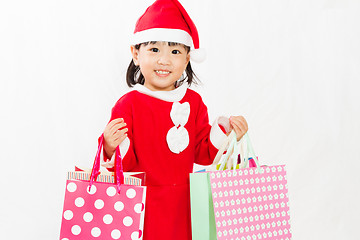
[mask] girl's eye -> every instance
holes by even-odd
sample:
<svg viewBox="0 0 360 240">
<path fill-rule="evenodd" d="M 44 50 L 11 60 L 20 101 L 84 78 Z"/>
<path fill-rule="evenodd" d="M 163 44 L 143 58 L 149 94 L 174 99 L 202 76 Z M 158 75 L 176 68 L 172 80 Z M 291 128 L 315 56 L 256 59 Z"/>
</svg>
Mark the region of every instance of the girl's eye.
<svg viewBox="0 0 360 240">
<path fill-rule="evenodd" d="M 159 52 L 159 49 L 157 48 L 151 48 L 150 51 L 155 52 Z"/>
<path fill-rule="evenodd" d="M 172 50 L 172 54 L 180 54 L 180 51 L 178 50 Z"/>
</svg>

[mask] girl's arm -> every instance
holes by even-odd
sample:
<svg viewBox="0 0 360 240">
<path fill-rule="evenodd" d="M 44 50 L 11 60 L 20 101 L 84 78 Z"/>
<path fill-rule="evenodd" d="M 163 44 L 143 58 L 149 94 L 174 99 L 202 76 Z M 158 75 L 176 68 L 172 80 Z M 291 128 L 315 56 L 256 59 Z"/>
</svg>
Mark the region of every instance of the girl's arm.
<svg viewBox="0 0 360 240">
<path fill-rule="evenodd" d="M 102 165 L 112 172 L 114 164 L 114 153 L 117 146 L 119 146 L 124 171 L 131 171 L 135 168 L 137 164 L 135 156 L 133 151 L 132 136 L 132 119 L 131 102 L 125 94 L 115 105 L 112 110 L 111 118 L 109 122 L 104 131 L 104 142 L 103 155 L 104 159 Z"/>
<path fill-rule="evenodd" d="M 196 148 L 196 154 L 195 163 L 202 165 L 211 165 L 216 155 L 218 150 L 226 139 L 226 135 L 230 133 L 233 128 L 236 133 L 238 142 L 244 134 L 248 131 L 248 126 L 246 121 L 244 117 L 240 116 L 231 116 L 230 119 L 226 117 L 220 117 L 215 120 L 212 126 L 209 125 L 208 115 L 207 108 L 203 102 L 201 102 L 199 110 L 197 117 L 197 123 Z"/>
<path fill-rule="evenodd" d="M 206 105 L 200 100 L 200 103 L 196 119 L 196 150 L 195 163 L 202 165 L 208 165 L 212 164 L 214 158 L 217 153 L 218 149 L 223 141 L 227 138 L 225 134 L 218 125 L 216 121 L 212 127 L 209 123 L 208 113 Z"/>
</svg>

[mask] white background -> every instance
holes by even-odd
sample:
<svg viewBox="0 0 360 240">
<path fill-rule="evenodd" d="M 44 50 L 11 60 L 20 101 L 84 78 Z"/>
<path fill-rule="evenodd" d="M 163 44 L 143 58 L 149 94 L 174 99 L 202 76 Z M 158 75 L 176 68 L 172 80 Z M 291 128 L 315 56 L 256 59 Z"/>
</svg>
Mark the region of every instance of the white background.
<svg viewBox="0 0 360 240">
<path fill-rule="evenodd" d="M 359 143 L 360 103 L 359 91 L 360 71 L 360 2 L 348 0 L 247 0 L 235 1 L 183 0 L 182 2 L 199 29 L 201 46 L 207 50 L 208 57 L 205 63 L 192 65 L 203 84 L 195 88 L 202 96 L 209 109 L 209 115 L 211 122 L 219 115 L 244 115 L 248 121 L 253 144 L 261 162 L 268 165 L 287 164 L 293 237 L 298 240 L 318 240 L 359 239 L 360 207 Z M 55 1 L 1 1 L 0 6 L 0 122 L 1 165 L 0 239 L 58 239 L 65 186 L 66 171 L 76 165 L 91 166 L 97 146 L 97 139 L 108 121 L 113 104 L 126 91 L 125 72 L 130 59 L 129 42 L 136 20 L 153 1 L 147 0 L 115 1 L 71 0 Z"/>
</svg>

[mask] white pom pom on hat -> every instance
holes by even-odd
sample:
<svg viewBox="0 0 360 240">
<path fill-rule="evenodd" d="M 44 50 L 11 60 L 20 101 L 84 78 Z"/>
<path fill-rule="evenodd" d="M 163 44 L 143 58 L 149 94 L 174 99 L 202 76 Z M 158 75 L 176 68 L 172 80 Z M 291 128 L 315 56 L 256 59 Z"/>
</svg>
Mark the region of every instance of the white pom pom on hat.
<svg viewBox="0 0 360 240">
<path fill-rule="evenodd" d="M 136 45 L 144 42 L 155 41 L 161 41 L 181 43 L 191 48 L 190 55 L 192 60 L 196 62 L 200 62 L 204 61 L 206 57 L 206 53 L 205 49 L 199 49 L 199 37 L 197 29 L 191 18 L 178 0 L 156 0 L 152 5 L 148 7 L 144 14 L 137 20 L 132 41 L 132 44 Z"/>
<path fill-rule="evenodd" d="M 190 56 L 191 60 L 194 60 L 192 61 L 200 63 L 203 62 L 206 58 L 206 50 L 204 48 L 200 48 L 198 49 L 194 49 L 190 51 Z"/>
</svg>

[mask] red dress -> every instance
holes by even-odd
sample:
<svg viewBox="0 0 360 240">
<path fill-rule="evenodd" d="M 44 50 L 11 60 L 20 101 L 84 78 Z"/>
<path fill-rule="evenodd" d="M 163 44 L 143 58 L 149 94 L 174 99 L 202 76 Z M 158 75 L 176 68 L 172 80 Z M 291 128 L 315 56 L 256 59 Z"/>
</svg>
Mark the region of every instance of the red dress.
<svg viewBox="0 0 360 240">
<path fill-rule="evenodd" d="M 154 96 L 147 94 L 148 90 L 144 86 L 140 86 L 138 90 L 131 91 L 119 99 L 112 110 L 111 120 L 118 118 L 123 118 L 127 125 L 129 138 L 120 145 L 123 158 L 124 171 L 133 172 L 146 172 L 146 180 L 147 190 L 144 229 L 144 240 L 187 240 L 191 238 L 190 196 L 189 183 L 189 175 L 193 170 L 193 163 L 207 165 L 211 164 L 218 150 L 211 141 L 216 138 L 223 137 L 214 133 L 210 141 L 210 133 L 212 128 L 209 124 L 207 109 L 199 94 L 194 91 L 182 86 L 183 89 L 176 90 L 175 97 L 169 99 L 159 96 L 155 92 Z M 184 142 L 188 141 L 186 146 L 180 144 L 180 152 L 176 154 L 178 143 L 169 139 L 168 133 L 171 128 L 181 128 L 181 123 L 177 126 L 169 112 L 174 112 L 174 102 L 182 104 L 188 102 L 190 109 L 189 114 L 182 114 L 179 110 L 180 121 L 188 134 Z M 189 115 L 186 123 L 183 115 Z M 145 89 L 145 93 L 140 91 Z"/>
</svg>

